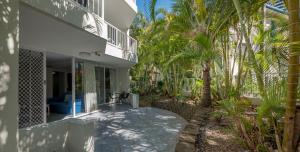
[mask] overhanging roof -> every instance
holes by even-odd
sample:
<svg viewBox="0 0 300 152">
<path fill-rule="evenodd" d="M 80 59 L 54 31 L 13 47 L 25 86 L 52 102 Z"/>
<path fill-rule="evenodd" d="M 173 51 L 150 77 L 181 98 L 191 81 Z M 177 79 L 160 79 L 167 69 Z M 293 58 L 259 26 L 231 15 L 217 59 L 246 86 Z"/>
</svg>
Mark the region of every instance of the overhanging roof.
<svg viewBox="0 0 300 152">
<path fill-rule="evenodd" d="M 283 0 L 276 0 L 275 3 L 269 2 L 266 4 L 266 7 L 274 11 L 285 14 L 287 13 L 287 8 L 286 8 Z"/>
<path fill-rule="evenodd" d="M 20 48 L 34 49 L 38 51 L 54 51 L 59 52 L 73 56 L 77 54 L 82 51 L 96 51 L 104 53 L 107 41 L 107 40 L 82 29 L 83 28 L 76 27 L 63 21 L 41 12 L 24 4 L 20 6 Z"/>
</svg>

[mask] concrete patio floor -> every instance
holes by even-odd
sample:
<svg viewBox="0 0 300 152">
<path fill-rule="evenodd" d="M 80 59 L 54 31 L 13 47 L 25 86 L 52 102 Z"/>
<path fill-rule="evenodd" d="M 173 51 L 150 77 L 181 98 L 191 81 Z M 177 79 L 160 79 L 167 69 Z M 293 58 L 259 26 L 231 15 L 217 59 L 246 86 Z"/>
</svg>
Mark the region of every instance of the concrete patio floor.
<svg viewBox="0 0 300 152">
<path fill-rule="evenodd" d="M 129 105 L 109 105 L 101 107 L 101 111 L 85 116 L 81 117 L 78 119 L 91 120 L 96 120 L 95 127 L 96 128 L 94 137 L 95 141 L 95 148 L 94 146 L 96 152 L 174 152 L 179 135 L 181 130 L 183 129 L 187 122 L 182 118 L 176 114 L 168 111 L 150 107 L 135 109 L 131 109 Z"/>
</svg>

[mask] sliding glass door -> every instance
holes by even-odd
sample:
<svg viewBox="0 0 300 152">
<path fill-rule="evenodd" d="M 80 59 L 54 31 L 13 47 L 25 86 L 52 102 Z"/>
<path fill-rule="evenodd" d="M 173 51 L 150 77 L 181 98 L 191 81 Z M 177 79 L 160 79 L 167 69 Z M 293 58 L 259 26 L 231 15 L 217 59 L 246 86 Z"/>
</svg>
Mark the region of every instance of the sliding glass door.
<svg viewBox="0 0 300 152">
<path fill-rule="evenodd" d="M 98 106 L 104 104 L 105 102 L 105 84 L 104 77 L 105 79 L 104 71 L 105 71 L 104 67 L 95 67 L 96 82 L 96 86 L 97 100 L 97 104 Z"/>
<path fill-rule="evenodd" d="M 106 68 L 105 71 L 105 87 L 106 103 L 113 102 L 115 102 L 117 97 L 116 98 L 115 89 L 116 91 L 115 86 L 115 70 L 110 68 Z"/>
<path fill-rule="evenodd" d="M 85 106 L 84 89 L 84 73 L 83 69 L 84 65 L 83 62 L 80 62 L 76 61 L 75 64 L 75 106 L 76 114 L 78 113 L 82 113 L 86 112 Z M 73 110 L 73 107 L 72 108 Z"/>
<path fill-rule="evenodd" d="M 114 102 L 116 101 L 115 90 L 115 69 L 100 67 L 95 67 L 96 84 L 97 100 L 97 104 L 98 106 L 104 104 Z"/>
</svg>

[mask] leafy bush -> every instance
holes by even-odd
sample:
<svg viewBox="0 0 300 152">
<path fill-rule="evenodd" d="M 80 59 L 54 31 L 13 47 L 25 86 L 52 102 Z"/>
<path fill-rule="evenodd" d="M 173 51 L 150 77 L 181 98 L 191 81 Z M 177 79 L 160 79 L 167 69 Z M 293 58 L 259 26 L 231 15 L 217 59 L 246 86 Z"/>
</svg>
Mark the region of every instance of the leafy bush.
<svg viewBox="0 0 300 152">
<path fill-rule="evenodd" d="M 257 109 L 258 114 L 257 117 L 257 122 L 260 129 L 260 133 L 263 139 L 265 138 L 265 141 L 270 142 L 277 143 L 272 147 L 279 149 L 280 152 L 281 150 L 281 134 L 283 130 L 283 126 L 280 122 L 284 114 L 284 103 L 286 96 L 286 81 L 279 81 L 268 88 L 265 95 L 262 99 L 263 99 L 261 103 Z"/>
<path fill-rule="evenodd" d="M 223 114 L 228 116 L 232 118 L 235 125 L 236 132 L 240 135 L 250 150 L 262 152 L 267 151 L 270 149 L 277 149 L 281 152 L 281 134 L 283 130 L 283 126 L 281 122 L 284 112 L 284 103 L 286 96 L 286 90 L 285 86 L 286 82 L 283 80 L 274 82 L 274 83 L 266 88 L 265 96 L 262 99 L 256 110 L 250 101 L 243 98 L 241 99 L 237 99 L 234 94 L 231 94 L 229 98 L 218 102 L 218 104 L 223 112 Z"/>
<path fill-rule="evenodd" d="M 199 79 L 196 79 L 195 83 L 193 84 L 192 89 L 191 97 L 195 100 L 200 100 L 201 96 L 201 91 L 203 87 L 203 80 Z"/>
</svg>

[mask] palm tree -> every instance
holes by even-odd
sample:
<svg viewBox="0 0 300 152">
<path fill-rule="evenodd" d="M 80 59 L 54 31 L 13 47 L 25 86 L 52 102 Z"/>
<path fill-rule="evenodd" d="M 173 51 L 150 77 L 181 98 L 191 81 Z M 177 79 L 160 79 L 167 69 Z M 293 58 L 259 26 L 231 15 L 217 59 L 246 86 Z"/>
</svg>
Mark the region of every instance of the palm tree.
<svg viewBox="0 0 300 152">
<path fill-rule="evenodd" d="M 296 144 L 294 140 L 295 115 L 296 109 L 297 89 L 298 85 L 299 71 L 299 52 L 300 32 L 299 5 L 299 0 L 288 0 L 287 3 L 288 3 L 289 19 L 289 38 L 290 42 L 288 66 L 288 72 L 287 97 L 286 108 L 285 119 L 285 123 L 283 139 L 283 151 L 286 152 L 291 152 L 295 151 Z"/>
<path fill-rule="evenodd" d="M 223 27 L 228 25 L 230 19 L 234 13 L 231 8 L 225 5 L 232 5 L 229 0 L 224 1 L 224 0 L 213 1 L 199 0 L 196 1 L 192 0 L 175 0 L 173 7 L 173 11 L 176 15 L 174 20 L 175 20 L 171 26 L 173 26 L 172 31 L 179 33 L 183 36 L 188 38 L 196 43 L 199 47 L 198 54 L 201 55 L 213 53 L 218 53 L 215 51 L 214 44 L 218 36 L 219 32 Z M 202 75 L 204 82 L 202 96 L 202 102 L 204 106 L 211 106 L 211 82 L 210 73 L 212 62 L 212 58 L 208 57 L 201 57 L 202 63 Z M 152 0 L 151 3 L 152 8 L 149 9 L 153 11 L 155 6 L 156 0 Z M 151 17 L 154 22 L 156 17 Z M 197 54 L 194 58 L 198 58 Z M 208 53 L 202 53 L 204 52 L 210 52 Z M 153 15 L 154 13 L 150 13 Z"/>
<path fill-rule="evenodd" d="M 159 71 L 161 77 L 164 82 L 163 89 L 164 94 L 173 97 L 177 96 L 181 94 L 182 87 L 184 74 L 191 69 L 192 62 L 190 62 L 183 60 L 175 62 L 169 62 L 169 57 L 177 54 L 184 51 L 184 46 L 188 44 L 188 40 L 173 30 L 173 19 L 175 15 L 164 10 L 161 9 L 154 13 L 156 14 L 160 13 L 162 17 L 153 22 L 150 23 L 143 27 L 144 24 L 140 25 L 141 19 L 142 19 L 140 15 L 137 16 L 137 22 L 132 26 L 133 32 L 139 40 L 139 50 L 138 54 L 141 60 L 135 67 L 131 72 L 137 77 L 141 76 L 144 78 L 142 80 L 144 84 L 143 90 L 148 90 L 145 88 L 149 87 L 149 74 L 154 71 Z"/>
<path fill-rule="evenodd" d="M 242 10 L 242 6 L 241 5 L 240 0 L 233 0 L 234 5 L 238 15 L 240 21 L 241 31 L 245 40 L 247 48 L 248 54 L 249 52 L 249 58 L 254 71 L 256 75 L 258 86 L 260 93 L 261 97 L 263 97 L 265 93 L 263 77 L 263 72 L 261 68 L 256 61 L 255 56 L 255 54 L 250 41 L 250 37 L 246 29 L 246 24 L 245 15 Z M 265 4 L 266 0 L 256 0 L 258 1 L 253 0 L 252 3 L 253 4 L 257 4 L 257 6 L 255 7 L 259 8 Z M 245 7 L 254 7 L 248 5 Z M 250 13 L 249 15 L 251 15 Z"/>
</svg>

